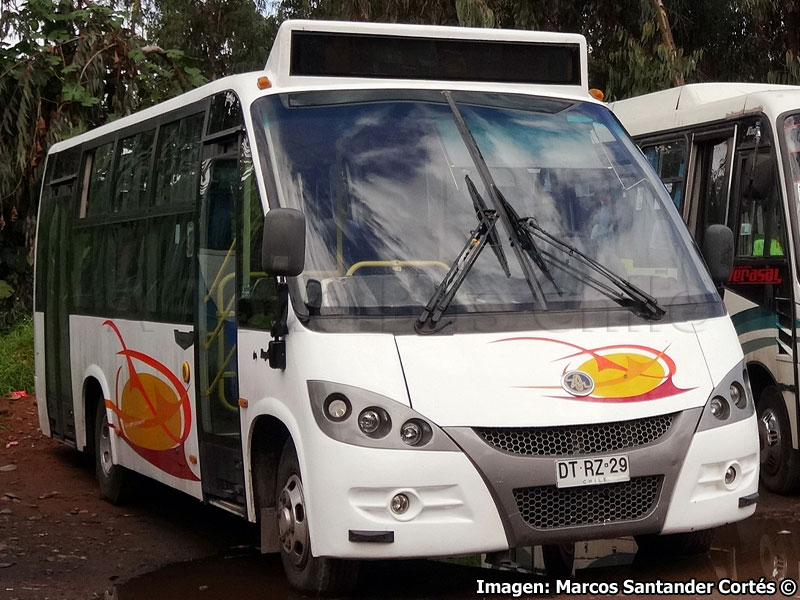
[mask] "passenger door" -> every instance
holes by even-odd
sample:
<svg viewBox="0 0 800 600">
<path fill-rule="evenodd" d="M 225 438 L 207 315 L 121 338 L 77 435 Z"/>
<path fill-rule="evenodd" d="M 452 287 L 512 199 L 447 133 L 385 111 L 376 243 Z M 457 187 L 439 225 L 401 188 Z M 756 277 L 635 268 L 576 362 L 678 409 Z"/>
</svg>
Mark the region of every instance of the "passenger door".
<svg viewBox="0 0 800 600">
<path fill-rule="evenodd" d="M 198 220 L 196 341 L 197 365 L 197 397 L 200 443 L 200 459 L 204 497 L 208 501 L 240 514 L 245 514 L 245 496 L 239 407 L 237 341 L 236 291 L 237 287 L 236 266 L 240 250 L 237 238 L 237 227 L 241 193 L 239 163 L 239 149 L 243 132 L 238 98 L 232 93 L 222 93 L 212 99 L 203 147 Z"/>
<path fill-rule="evenodd" d="M 73 206 L 73 191 L 77 173 L 71 177 L 56 178 L 46 186 L 39 233 L 45 241 L 38 246 L 44 251 L 38 260 L 46 262 L 41 267 L 45 277 L 37 281 L 37 296 L 44 296 L 44 312 L 45 394 L 51 435 L 71 444 L 76 444 L 76 438 L 71 375 L 69 308 L 67 300 L 70 286 L 68 272 L 68 257 L 63 244 L 69 237 L 71 210 Z M 57 161 L 64 158 L 63 154 L 57 157 Z"/>
<path fill-rule="evenodd" d="M 746 354 L 765 348 L 788 360 L 794 357 L 794 304 L 792 298 L 792 278 L 789 270 L 785 215 L 777 167 L 777 155 L 768 125 L 759 118 L 743 121 L 740 125 L 734 164 L 732 195 L 733 228 L 735 243 L 734 269 L 726 287 L 758 307 L 756 313 L 753 309 L 747 312 L 753 316 L 761 315 L 761 319 L 752 318 L 746 322 L 734 316 L 740 335 L 764 329 L 776 328 L 773 337 L 760 336 L 744 341 L 743 347 Z"/>
</svg>

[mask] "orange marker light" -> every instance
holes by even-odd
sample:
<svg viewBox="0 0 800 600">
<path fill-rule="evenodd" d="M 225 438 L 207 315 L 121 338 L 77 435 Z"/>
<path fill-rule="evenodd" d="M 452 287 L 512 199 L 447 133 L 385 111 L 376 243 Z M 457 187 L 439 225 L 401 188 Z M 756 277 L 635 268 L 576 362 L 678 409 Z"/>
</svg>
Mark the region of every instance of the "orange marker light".
<svg viewBox="0 0 800 600">
<path fill-rule="evenodd" d="M 182 373 L 183 381 L 188 384 L 190 380 L 190 366 L 188 362 L 183 362 L 182 365 Z"/>
<path fill-rule="evenodd" d="M 257 81 L 257 85 L 260 90 L 263 90 L 271 88 L 272 84 L 268 77 L 264 76 L 260 76 Z"/>
<path fill-rule="evenodd" d="M 600 101 L 604 101 L 604 93 L 602 90 L 595 88 L 591 88 L 593 89 L 589 89 L 589 95 L 596 99 Z"/>
<path fill-rule="evenodd" d="M 193 455 L 189 455 L 189 462 L 193 464 L 197 464 L 197 456 Z"/>
<path fill-rule="evenodd" d="M 242 408 L 247 408 L 248 406 L 248 400 L 244 398 L 239 398 L 238 401 L 238 405 Z"/>
</svg>

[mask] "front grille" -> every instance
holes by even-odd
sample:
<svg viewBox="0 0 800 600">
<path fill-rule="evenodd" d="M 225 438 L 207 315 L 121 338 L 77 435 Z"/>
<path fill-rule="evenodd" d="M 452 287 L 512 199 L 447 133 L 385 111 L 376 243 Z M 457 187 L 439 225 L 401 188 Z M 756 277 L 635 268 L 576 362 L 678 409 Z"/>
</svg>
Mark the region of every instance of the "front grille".
<svg viewBox="0 0 800 600">
<path fill-rule="evenodd" d="M 505 452 L 521 455 L 549 456 L 594 454 L 641 446 L 655 441 L 667 433 L 673 423 L 676 413 L 626 421 L 588 425 L 529 428 L 476 428 L 475 431 L 489 444 Z"/>
<path fill-rule="evenodd" d="M 631 478 L 628 482 L 567 488 L 558 488 L 554 486 L 531 487 L 515 489 L 514 494 L 520 514 L 528 525 L 537 529 L 550 529 L 615 523 L 640 519 L 648 515 L 655 507 L 660 491 L 664 475 Z"/>
</svg>

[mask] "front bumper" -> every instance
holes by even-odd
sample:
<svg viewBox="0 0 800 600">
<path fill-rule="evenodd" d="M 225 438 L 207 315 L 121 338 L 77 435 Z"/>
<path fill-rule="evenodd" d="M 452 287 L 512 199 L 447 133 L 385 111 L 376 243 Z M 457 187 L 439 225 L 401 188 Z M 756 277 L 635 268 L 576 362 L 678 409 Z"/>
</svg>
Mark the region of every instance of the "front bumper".
<svg viewBox="0 0 800 600">
<path fill-rule="evenodd" d="M 668 430 L 644 445 L 582 455 L 627 454 L 630 464 L 631 482 L 560 489 L 555 488 L 555 461 L 565 455 L 537 456 L 514 454 L 496 448 L 471 428 L 449 428 L 445 430 L 464 452 L 378 449 L 358 447 L 324 438 L 308 466 L 316 485 L 306 491 L 314 555 L 348 558 L 398 558 L 442 556 L 497 551 L 515 547 L 652 533 L 674 533 L 708 528 L 746 518 L 754 513 L 755 505 L 739 507 L 739 499 L 756 493 L 758 482 L 758 444 L 755 415 L 740 422 L 695 433 L 702 407 L 673 414 Z M 392 513 L 389 502 L 396 493 L 405 493 L 410 499 L 409 510 L 401 516 Z M 740 469 L 734 488 L 726 487 L 723 480 L 726 468 L 735 461 Z"/>
</svg>

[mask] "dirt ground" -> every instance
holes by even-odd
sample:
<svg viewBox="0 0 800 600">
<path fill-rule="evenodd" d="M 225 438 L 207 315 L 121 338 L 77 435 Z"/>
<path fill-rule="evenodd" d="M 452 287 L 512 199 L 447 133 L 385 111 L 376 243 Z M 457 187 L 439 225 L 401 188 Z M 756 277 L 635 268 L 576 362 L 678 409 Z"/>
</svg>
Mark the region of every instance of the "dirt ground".
<svg viewBox="0 0 800 600">
<path fill-rule="evenodd" d="M 0 600 L 88 599 L 101 597 L 107 600 L 250 599 L 278 598 L 298 600 L 304 596 L 289 589 L 276 556 L 260 556 L 255 548 L 257 539 L 255 528 L 239 518 L 144 478 L 137 482 L 137 498 L 121 508 L 100 499 L 92 462 L 76 451 L 41 435 L 33 397 L 18 399 L 0 398 Z M 615 581 L 625 577 L 686 581 L 693 577 L 711 582 L 724 577 L 778 580 L 788 576 L 800 581 L 800 505 L 797 498 L 763 493 L 755 517 L 720 529 L 713 550 L 706 556 L 658 562 L 647 571 L 647 565 L 614 561 L 615 552 L 574 576 L 583 581 Z M 428 561 L 405 561 L 383 564 L 370 562 L 358 588 L 360 598 L 474 598 L 476 579 L 514 580 L 513 574 Z"/>
<path fill-rule="evenodd" d="M 0 398 L 0 599 L 72 599 L 102 598 L 113 584 L 172 563 L 215 555 L 233 547 L 255 544 L 255 531 L 243 520 L 199 503 L 180 493 L 150 481 L 140 481 L 136 498 L 127 506 L 117 507 L 101 499 L 94 476 L 93 463 L 80 453 L 42 435 L 39 429 L 34 397 L 17 399 Z"/>
</svg>

